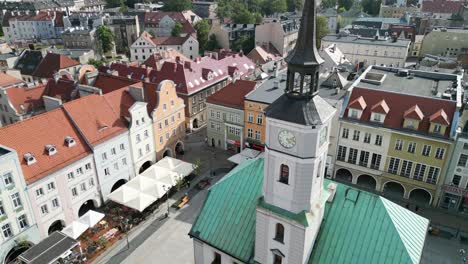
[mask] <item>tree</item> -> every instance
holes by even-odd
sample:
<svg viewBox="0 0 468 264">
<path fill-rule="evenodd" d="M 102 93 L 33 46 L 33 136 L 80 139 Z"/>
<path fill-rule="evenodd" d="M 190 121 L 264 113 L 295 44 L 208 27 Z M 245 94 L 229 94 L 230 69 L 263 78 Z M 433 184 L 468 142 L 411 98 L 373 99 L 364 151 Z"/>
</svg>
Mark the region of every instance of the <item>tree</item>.
<svg viewBox="0 0 468 264">
<path fill-rule="evenodd" d="M 218 49 L 222 48 L 221 47 L 217 40 L 215 35 L 213 34 L 209 36 L 209 39 L 206 46 L 205 50 L 212 51 Z"/>
<path fill-rule="evenodd" d="M 336 0 L 323 0 L 321 4 L 323 8 L 332 8 L 336 6 L 337 2 Z"/>
<path fill-rule="evenodd" d="M 351 0 L 338 0 L 338 5 L 339 7 L 343 7 L 347 10 L 348 10 L 353 6 L 353 2 L 355 1 Z M 370 0 L 372 1 L 374 0 Z"/>
<path fill-rule="evenodd" d="M 183 27 L 181 23 L 177 21 L 175 24 L 173 29 L 172 30 L 171 35 L 175 37 L 176 37 L 180 36 L 181 30 L 182 32 L 182 27 Z"/>
<path fill-rule="evenodd" d="M 292 12 L 297 11 L 302 9 L 302 1 L 300 0 L 287 0 L 287 11 Z"/>
<path fill-rule="evenodd" d="M 92 65 L 96 68 L 98 68 L 104 64 L 105 63 L 101 60 L 89 59 L 88 64 Z"/>
<path fill-rule="evenodd" d="M 255 40 L 253 36 L 241 35 L 238 39 L 234 41 L 232 49 L 236 51 L 243 51 L 244 54 L 247 54 L 254 48 L 255 44 Z"/>
<path fill-rule="evenodd" d="M 323 16 L 318 16 L 316 19 L 316 36 L 317 40 L 316 45 L 317 49 L 319 49 L 321 45 L 321 39 L 329 33 L 328 24 L 327 18 Z"/>
<path fill-rule="evenodd" d="M 375 16 L 379 14 L 381 4 L 381 0 L 362 0 L 361 3 L 361 4 L 363 11 L 373 16 Z"/>
<path fill-rule="evenodd" d="M 120 2 L 120 6 L 119 11 L 120 13 L 124 13 L 128 12 L 128 8 L 124 2 L 124 0 L 121 0 Z"/>
<path fill-rule="evenodd" d="M 261 24 L 263 20 L 263 18 L 261 14 L 259 13 L 254 13 L 253 16 L 254 14 L 254 18 L 255 24 Z"/>
<path fill-rule="evenodd" d="M 252 24 L 255 22 L 255 18 L 253 14 L 244 6 L 243 5 L 239 5 L 239 7 L 236 12 L 235 11 L 232 15 L 232 20 L 235 22 L 233 23 L 242 24 Z"/>
<path fill-rule="evenodd" d="M 179 12 L 192 9 L 192 4 L 191 0 L 169 0 L 171 1 L 166 1 L 163 7 L 163 10 L 166 11 L 172 11 Z"/>
<path fill-rule="evenodd" d="M 269 3 L 270 3 L 271 7 L 271 11 L 274 13 L 282 13 L 286 11 L 287 9 L 287 5 L 286 0 L 264 0 Z"/>
<path fill-rule="evenodd" d="M 197 176 L 201 175 L 201 169 L 202 163 L 201 159 L 197 159 L 193 164 L 192 166 L 193 170 L 193 174 L 195 174 Z"/>
<path fill-rule="evenodd" d="M 98 40 L 99 44 L 100 51 L 102 51 L 102 53 L 106 53 L 112 50 L 114 41 L 114 35 L 110 28 L 104 25 L 102 25 L 97 28 L 96 33 L 96 39 Z"/>
<path fill-rule="evenodd" d="M 199 46 L 200 54 L 203 54 L 207 47 L 209 36 L 210 26 L 209 22 L 205 19 L 203 19 L 195 24 L 194 28 L 196 29 L 197 33 L 197 39 L 199 43 Z"/>
</svg>

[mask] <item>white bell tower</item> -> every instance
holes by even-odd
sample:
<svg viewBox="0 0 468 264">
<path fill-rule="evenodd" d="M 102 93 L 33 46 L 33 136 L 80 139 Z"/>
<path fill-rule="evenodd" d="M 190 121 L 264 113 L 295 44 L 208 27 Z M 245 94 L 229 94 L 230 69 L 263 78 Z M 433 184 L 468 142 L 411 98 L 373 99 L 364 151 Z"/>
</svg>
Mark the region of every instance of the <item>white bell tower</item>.
<svg viewBox="0 0 468 264">
<path fill-rule="evenodd" d="M 312 251 L 323 217 L 326 202 L 329 195 L 323 188 L 323 182 L 326 159 L 328 151 L 330 124 L 336 110 L 319 95 L 318 78 L 320 65 L 323 61 L 318 54 L 315 44 L 315 0 L 305 0 L 299 34 L 296 46 L 287 59 L 288 69 L 285 94 L 283 95 L 266 109 L 266 129 L 263 196 L 257 205 L 256 223 L 255 261 L 264 264 L 302 264 L 307 263 Z"/>
</svg>

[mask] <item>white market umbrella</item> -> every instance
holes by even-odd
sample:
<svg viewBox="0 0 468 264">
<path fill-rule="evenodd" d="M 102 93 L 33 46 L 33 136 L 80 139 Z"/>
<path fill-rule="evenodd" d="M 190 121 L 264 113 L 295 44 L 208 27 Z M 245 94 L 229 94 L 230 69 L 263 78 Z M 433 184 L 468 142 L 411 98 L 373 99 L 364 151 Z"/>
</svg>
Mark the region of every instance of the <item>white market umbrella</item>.
<svg viewBox="0 0 468 264">
<path fill-rule="evenodd" d="M 126 202 L 136 198 L 137 197 L 139 193 L 136 189 L 129 187 L 125 185 L 123 185 L 116 190 L 108 195 L 108 199 L 109 199 L 120 204 L 125 205 Z"/>
<path fill-rule="evenodd" d="M 146 208 L 156 201 L 158 199 L 154 196 L 149 195 L 142 193 L 140 193 L 136 198 L 129 201 L 125 203 L 126 206 L 132 208 L 141 212 Z"/>
<path fill-rule="evenodd" d="M 61 232 L 74 239 L 76 239 L 82 234 L 89 228 L 89 226 L 83 223 L 77 221 L 73 221 L 72 224 L 64 228 Z"/>
<path fill-rule="evenodd" d="M 101 213 L 97 212 L 93 210 L 90 210 L 87 212 L 82 216 L 78 219 L 78 222 L 88 225 L 89 227 L 93 227 L 94 226 L 100 221 L 104 218 L 105 215 Z"/>
<path fill-rule="evenodd" d="M 125 185 L 127 186 L 135 189 L 142 193 L 153 196 L 158 196 L 158 192 L 157 183 L 154 179 L 147 177 L 139 175 L 130 181 L 126 184 Z"/>
<path fill-rule="evenodd" d="M 180 160 L 170 157 L 166 156 L 155 164 L 153 166 L 165 169 L 177 174 L 178 175 L 182 177 L 186 177 L 187 176 L 191 173 L 193 172 L 194 168 L 193 164 Z"/>
</svg>

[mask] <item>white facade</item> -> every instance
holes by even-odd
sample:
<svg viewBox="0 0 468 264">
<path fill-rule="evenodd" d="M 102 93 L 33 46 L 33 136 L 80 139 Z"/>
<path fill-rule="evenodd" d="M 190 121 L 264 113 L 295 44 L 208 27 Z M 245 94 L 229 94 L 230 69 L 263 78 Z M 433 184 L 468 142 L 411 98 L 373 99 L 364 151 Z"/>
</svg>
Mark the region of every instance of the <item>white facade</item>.
<svg viewBox="0 0 468 264">
<path fill-rule="evenodd" d="M 18 161 L 17 154 L 14 150 L 6 148 L 2 146 L 0 150 L 0 209 L 0 261 L 3 263 L 7 254 L 17 245 L 16 240 L 24 240 L 30 243 L 38 243 L 40 239 L 39 231 L 36 224 L 31 205 L 29 201 L 27 192 L 25 191 L 26 185 L 22 172 L 20 164 Z M 12 194 L 16 198 L 17 193 L 19 196 L 20 205 L 12 200 Z"/>
<path fill-rule="evenodd" d="M 255 27 L 255 42 L 257 46 L 268 45 L 270 42 L 280 54 L 285 57 L 292 51 L 296 43 L 298 35 L 298 29 L 293 29 L 289 32 L 285 32 L 283 25 L 279 20 L 275 22 L 270 22 L 264 23 Z"/>
<path fill-rule="evenodd" d="M 410 40 L 403 40 L 399 39 L 395 42 L 389 39 L 385 40 L 384 39 L 376 40 L 372 38 L 367 39 L 354 36 L 346 36 L 340 37 L 336 35 L 327 35 L 322 40 L 321 44 L 324 48 L 334 44 L 337 46 L 351 63 L 356 64 L 361 62 L 367 65 L 392 65 L 398 67 L 403 67 L 407 59 L 410 45 Z"/>
<path fill-rule="evenodd" d="M 267 117 L 265 160 L 263 190 L 265 203 L 282 209 L 294 214 L 300 214 L 304 211 L 311 215 L 307 225 L 303 225 L 285 215 L 274 214 L 260 206 L 257 207 L 256 220 L 255 261 L 259 263 L 274 263 L 276 258 L 280 258 L 282 263 L 298 264 L 307 263 L 310 255 L 323 218 L 326 198 L 326 194 L 323 190 L 323 181 L 328 150 L 331 121 L 334 113 L 324 118 L 323 124 L 312 127 L 278 120 Z M 281 144 L 281 135 L 285 132 L 294 138 L 294 144 L 288 148 Z M 284 166 L 287 168 L 287 180 L 282 179 Z M 279 225 L 282 229 L 281 237 L 277 237 Z"/>
<path fill-rule="evenodd" d="M 150 162 L 149 166 L 150 165 L 156 162 L 156 154 L 155 150 L 154 139 L 153 126 L 152 121 L 148 114 L 147 107 L 147 103 L 141 102 L 135 102 L 129 110 L 131 117 L 129 132 L 130 132 L 130 142 L 134 171 L 135 175 L 139 174 L 141 168 L 144 163 Z"/>
<path fill-rule="evenodd" d="M 199 44 L 197 40 L 193 36 L 189 36 L 183 44 L 159 45 L 155 44 L 150 38 L 141 36 L 130 46 L 131 61 L 139 61 L 143 62 L 147 59 L 153 54 L 171 49 L 173 49 L 181 53 L 188 58 L 191 59 L 198 57 L 199 53 Z M 146 32 L 142 34 L 147 34 Z"/>
<path fill-rule="evenodd" d="M 223 252 L 216 249 L 203 242 L 196 239 L 197 238 L 191 238 L 193 239 L 195 264 L 201 264 L 212 263 L 214 258 L 214 254 L 219 254 L 221 257 L 221 263 L 241 263 L 243 262 L 239 260 L 232 257 L 232 256 L 228 255 Z"/>
<path fill-rule="evenodd" d="M 58 220 L 65 226 L 70 224 L 79 218 L 79 211 L 81 206 L 90 199 L 96 207 L 100 206 L 101 202 L 95 168 L 92 155 L 89 155 L 84 158 L 77 161 L 27 186 L 27 190 L 33 207 L 34 214 L 38 222 L 41 238 L 46 238 L 49 234 L 49 227 Z"/>
<path fill-rule="evenodd" d="M 106 201 L 108 196 L 111 192 L 112 187 L 120 180 L 127 181 L 135 176 L 132 159 L 129 140 L 129 132 L 127 131 L 107 140 L 93 147 L 97 175 L 102 197 Z"/>
</svg>

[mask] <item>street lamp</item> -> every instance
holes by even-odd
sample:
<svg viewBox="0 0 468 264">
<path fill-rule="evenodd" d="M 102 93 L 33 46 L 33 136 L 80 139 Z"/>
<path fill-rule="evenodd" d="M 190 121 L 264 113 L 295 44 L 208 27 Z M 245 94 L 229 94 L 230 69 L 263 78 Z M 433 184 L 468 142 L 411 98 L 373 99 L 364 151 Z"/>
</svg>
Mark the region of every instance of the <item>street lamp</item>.
<svg viewBox="0 0 468 264">
<path fill-rule="evenodd" d="M 166 196 L 167 210 L 166 217 L 169 217 L 169 211 L 170 213 L 169 208 L 170 210 L 169 203 L 169 192 L 170 188 L 168 187 L 165 186 L 167 185 L 163 185 L 163 188 L 166 192 Z M 167 187 L 167 191 L 166 189 Z"/>
</svg>

